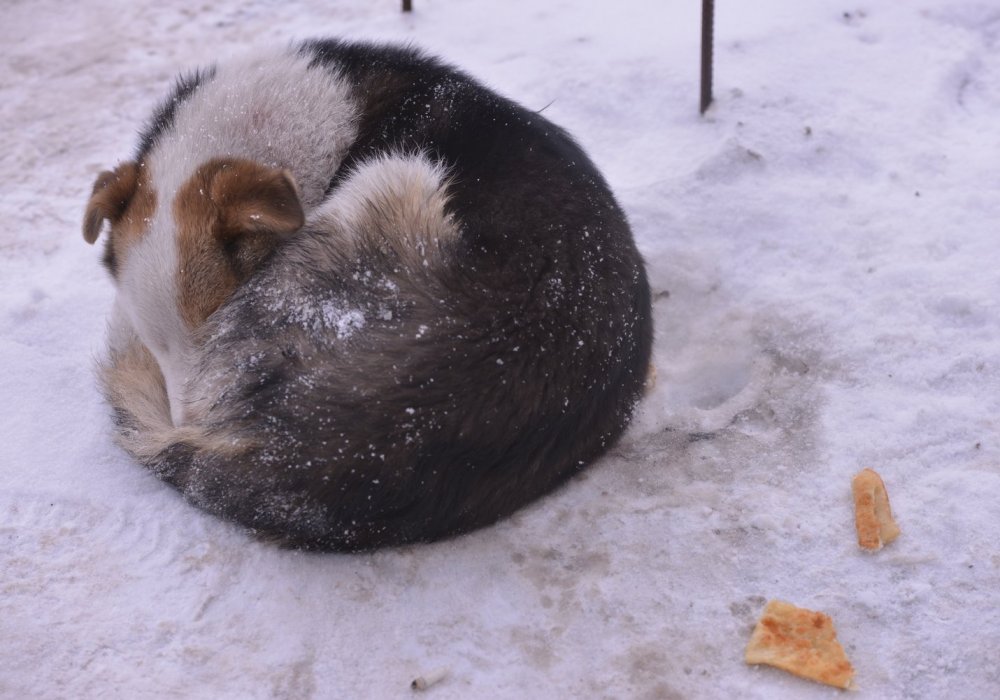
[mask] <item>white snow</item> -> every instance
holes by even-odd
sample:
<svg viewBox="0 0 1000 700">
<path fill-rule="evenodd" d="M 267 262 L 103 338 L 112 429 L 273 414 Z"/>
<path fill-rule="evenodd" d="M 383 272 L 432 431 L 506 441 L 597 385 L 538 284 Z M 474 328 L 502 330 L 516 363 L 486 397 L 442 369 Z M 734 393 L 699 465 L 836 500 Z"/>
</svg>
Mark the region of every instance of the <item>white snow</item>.
<svg viewBox="0 0 1000 700">
<path fill-rule="evenodd" d="M 706 118 L 697 116 L 698 3 L 660 0 L 475 2 L 415 0 L 416 13 L 401 15 L 396 0 L 183 3 L 7 2 L 0 11 L 0 215 L 0 572 L 0 698 L 407 698 L 418 675 L 448 674 L 424 693 L 432 698 L 830 698 L 839 692 L 741 661 L 744 647 L 765 599 L 780 598 L 829 613 L 857 672 L 860 699 L 1000 697 L 1000 8 L 989 2 L 777 1 L 717 2 L 716 103 Z M 657 383 L 630 432 L 608 457 L 557 493 L 493 528 L 452 541 L 360 556 L 306 555 L 262 544 L 190 506 L 113 446 L 109 414 L 91 372 L 113 296 L 111 283 L 79 232 L 83 207 L 96 173 L 129 156 L 137 129 L 178 72 L 245 49 L 319 34 L 415 41 L 573 131 L 601 167 L 630 216 L 655 288 Z M 879 554 L 864 554 L 854 544 L 850 476 L 867 465 L 883 474 L 903 535 Z M 339 312 L 324 318 L 348 332 L 362 321 Z"/>
</svg>

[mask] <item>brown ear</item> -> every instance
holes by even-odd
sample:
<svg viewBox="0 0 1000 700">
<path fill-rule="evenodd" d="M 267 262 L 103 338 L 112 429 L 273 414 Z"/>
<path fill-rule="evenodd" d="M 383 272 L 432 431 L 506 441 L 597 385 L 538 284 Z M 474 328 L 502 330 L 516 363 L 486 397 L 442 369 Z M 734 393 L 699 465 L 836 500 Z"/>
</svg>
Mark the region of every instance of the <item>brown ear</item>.
<svg viewBox="0 0 1000 700">
<path fill-rule="evenodd" d="M 88 203 L 84 217 L 83 228 L 84 239 L 91 244 L 95 243 L 99 236 L 103 222 L 107 219 L 113 222 L 122 216 L 136 191 L 139 173 L 137 163 L 129 161 L 121 164 L 113 171 L 105 171 L 100 174 L 94 184 L 92 195 Z"/>
<path fill-rule="evenodd" d="M 221 220 L 217 235 L 225 242 L 233 241 L 248 234 L 270 234 L 282 239 L 298 231 L 304 224 L 305 218 L 297 187 L 290 172 L 284 169 L 268 168 L 253 162 L 240 160 L 223 165 L 212 178 L 209 196 L 219 209 Z"/>
<path fill-rule="evenodd" d="M 290 173 L 282 169 L 266 167 L 249 160 L 232 158 L 217 158 L 203 163 L 178 192 L 172 203 L 180 263 L 177 270 L 181 314 L 190 328 L 197 328 L 247 280 L 284 240 L 303 226 L 305 218 L 297 189 Z"/>
</svg>

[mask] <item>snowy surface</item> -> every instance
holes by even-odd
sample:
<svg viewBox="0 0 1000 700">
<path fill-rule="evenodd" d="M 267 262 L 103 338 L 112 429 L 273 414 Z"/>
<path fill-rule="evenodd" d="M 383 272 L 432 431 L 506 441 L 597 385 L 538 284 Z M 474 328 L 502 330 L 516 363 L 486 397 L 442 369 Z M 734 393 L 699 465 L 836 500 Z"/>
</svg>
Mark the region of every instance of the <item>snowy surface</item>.
<svg viewBox="0 0 1000 700">
<path fill-rule="evenodd" d="M 831 698 L 840 692 L 742 662 L 743 649 L 766 598 L 780 598 L 829 613 L 857 672 L 858 698 L 1000 698 L 1000 10 L 995 2 L 719 1 L 716 103 L 706 119 L 696 115 L 698 11 L 695 1 L 417 0 L 413 16 L 401 16 L 395 0 L 151 3 L 9 1 L 0 8 L 0 589 L 0 698 L 407 698 L 413 677 L 443 667 L 450 675 L 425 693 L 432 698 Z M 79 232 L 83 207 L 95 174 L 130 154 L 135 131 L 179 71 L 253 46 L 318 35 L 413 40 L 575 132 L 605 172 L 631 218 L 655 288 L 657 385 L 632 430 L 608 458 L 555 494 L 496 527 L 446 543 L 359 556 L 307 555 L 263 545 L 191 507 L 113 447 L 108 412 L 95 387 L 91 360 L 100 350 L 113 287 Z M 883 474 L 903 534 L 874 556 L 855 545 L 849 479 L 865 465 Z"/>
</svg>

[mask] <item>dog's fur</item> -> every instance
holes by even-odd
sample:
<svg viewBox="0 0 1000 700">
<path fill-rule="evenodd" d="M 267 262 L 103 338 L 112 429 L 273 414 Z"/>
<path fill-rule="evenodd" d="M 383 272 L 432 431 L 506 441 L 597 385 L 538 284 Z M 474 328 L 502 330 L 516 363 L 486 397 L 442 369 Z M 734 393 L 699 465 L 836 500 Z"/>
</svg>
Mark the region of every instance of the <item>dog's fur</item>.
<svg viewBox="0 0 1000 700">
<path fill-rule="evenodd" d="M 549 491 L 604 452 L 622 432 L 642 391 L 651 344 L 650 300 L 644 268 L 620 208 L 596 168 L 566 133 L 547 120 L 493 93 L 462 73 L 412 50 L 335 41 L 316 41 L 182 78 L 142 135 L 135 158 L 98 177 L 84 220 L 85 239 L 96 242 L 105 219 L 111 223 L 104 261 L 119 289 L 101 375 L 126 450 L 201 507 L 289 545 L 348 550 L 441 538 L 489 524 Z"/>
</svg>

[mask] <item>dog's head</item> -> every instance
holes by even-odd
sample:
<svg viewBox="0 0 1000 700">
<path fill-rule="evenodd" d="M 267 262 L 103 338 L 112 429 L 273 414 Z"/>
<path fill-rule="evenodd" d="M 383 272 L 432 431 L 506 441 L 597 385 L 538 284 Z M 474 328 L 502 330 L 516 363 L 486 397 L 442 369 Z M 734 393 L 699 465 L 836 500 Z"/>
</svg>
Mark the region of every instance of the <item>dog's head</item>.
<svg viewBox="0 0 1000 700">
<path fill-rule="evenodd" d="M 88 244 L 97 242 L 105 220 L 111 222 L 103 261 L 118 288 L 118 303 L 140 338 L 158 360 L 167 383 L 173 410 L 175 395 L 182 389 L 192 334 L 281 243 L 304 224 L 304 214 L 295 182 L 287 169 L 270 168 L 245 159 L 215 158 L 202 164 L 178 186 L 157 182 L 155 170 L 142 163 L 127 162 L 98 176 L 84 216 L 83 235 Z"/>
</svg>

